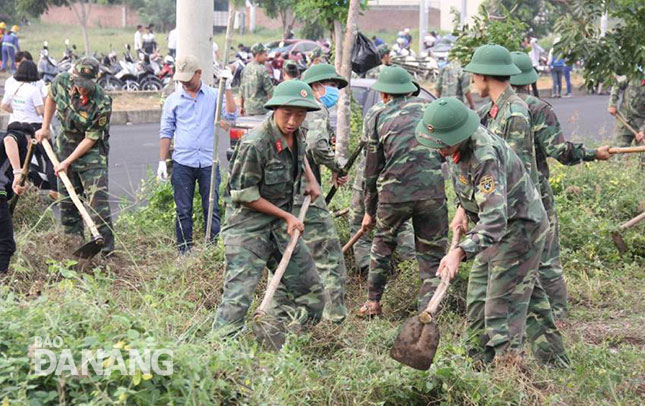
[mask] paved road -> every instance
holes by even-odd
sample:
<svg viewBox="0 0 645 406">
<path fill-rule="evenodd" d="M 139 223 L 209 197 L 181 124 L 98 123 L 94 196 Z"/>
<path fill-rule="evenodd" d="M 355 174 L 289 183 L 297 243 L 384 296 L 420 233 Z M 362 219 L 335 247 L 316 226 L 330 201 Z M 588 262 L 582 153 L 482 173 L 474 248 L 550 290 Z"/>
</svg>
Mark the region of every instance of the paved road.
<svg viewBox="0 0 645 406">
<path fill-rule="evenodd" d="M 145 124 L 147 125 L 112 126 L 110 161 L 110 187 L 114 210 L 122 198 L 132 200 L 141 182 L 147 175 L 148 170 L 153 177 L 157 169 L 159 141 L 158 136 L 159 124 Z M 554 106 L 562 125 L 565 136 L 569 139 L 575 141 L 584 141 L 596 144 L 607 141 L 611 135 L 613 128 L 613 118 L 606 112 L 608 97 L 591 95 L 559 99 L 546 99 Z"/>
</svg>

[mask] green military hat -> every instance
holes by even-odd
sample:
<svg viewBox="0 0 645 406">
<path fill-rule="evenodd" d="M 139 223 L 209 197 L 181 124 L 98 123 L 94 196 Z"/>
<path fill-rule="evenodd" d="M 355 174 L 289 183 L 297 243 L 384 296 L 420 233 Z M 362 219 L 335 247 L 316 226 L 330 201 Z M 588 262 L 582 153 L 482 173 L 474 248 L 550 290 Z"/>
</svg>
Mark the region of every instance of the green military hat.
<svg viewBox="0 0 645 406">
<path fill-rule="evenodd" d="M 98 75 L 99 69 L 99 63 L 95 58 L 91 57 L 84 57 L 79 60 L 76 63 L 73 70 L 72 77 L 74 84 L 83 87 L 93 87 L 94 81 Z"/>
<path fill-rule="evenodd" d="M 515 51 L 511 53 L 512 60 L 516 67 L 521 70 L 521 73 L 516 75 L 511 76 L 510 81 L 511 85 L 518 86 L 522 86 L 529 85 L 538 81 L 538 75 L 534 68 L 531 60 L 528 54 L 524 52 Z"/>
<path fill-rule="evenodd" d="M 417 125 L 416 132 L 416 139 L 422 145 L 435 149 L 451 147 L 467 139 L 475 132 L 479 125 L 479 117 L 475 112 L 469 109 L 460 101 L 453 97 L 446 97 L 435 100 L 426 109 L 422 121 Z"/>
<path fill-rule="evenodd" d="M 302 80 L 309 85 L 317 82 L 326 81 L 333 81 L 338 83 L 338 88 L 341 89 L 347 86 L 348 83 L 347 80 L 338 74 L 335 69 L 333 65 L 321 63 L 312 66 L 305 71 L 302 77 Z"/>
<path fill-rule="evenodd" d="M 381 44 L 377 49 L 380 57 L 383 58 L 385 55 L 390 53 L 390 50 L 387 44 Z"/>
<path fill-rule="evenodd" d="M 415 86 L 409 73 L 403 68 L 396 66 L 386 66 L 381 72 L 378 77 L 378 80 L 372 85 L 372 89 L 379 92 L 397 95 L 411 93 L 417 91 L 417 87 Z"/>
<path fill-rule="evenodd" d="M 252 54 L 255 56 L 256 55 L 267 51 L 267 48 L 261 43 L 255 43 L 257 44 L 252 45 L 250 49 Z"/>
<path fill-rule="evenodd" d="M 322 48 L 318 47 L 317 47 L 312 50 L 311 55 L 310 53 L 311 58 L 318 58 L 322 57 L 323 53 Z"/>
<path fill-rule="evenodd" d="M 294 61 L 288 60 L 285 63 L 283 70 L 288 73 L 291 77 L 294 77 L 299 76 L 299 70 L 297 65 Z"/>
<path fill-rule="evenodd" d="M 496 76 L 513 76 L 522 72 L 513 63 L 510 52 L 503 46 L 492 44 L 479 46 L 475 51 L 471 61 L 464 69 L 465 71 L 477 74 Z"/>
<path fill-rule="evenodd" d="M 268 102 L 264 104 L 264 108 L 272 110 L 279 107 L 301 107 L 307 109 L 307 111 L 314 111 L 321 110 L 313 95 L 313 91 L 309 85 L 302 81 L 298 80 L 292 80 L 290 81 L 283 82 L 274 89 L 272 98 Z"/>
</svg>

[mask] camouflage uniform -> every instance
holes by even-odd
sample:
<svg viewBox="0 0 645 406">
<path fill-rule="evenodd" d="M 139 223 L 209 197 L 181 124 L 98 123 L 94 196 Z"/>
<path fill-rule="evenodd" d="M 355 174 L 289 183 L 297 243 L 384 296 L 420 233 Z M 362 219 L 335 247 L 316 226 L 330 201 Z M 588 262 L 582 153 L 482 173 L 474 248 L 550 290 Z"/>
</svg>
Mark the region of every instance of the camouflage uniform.
<svg viewBox="0 0 645 406">
<path fill-rule="evenodd" d="M 253 299 L 255 290 L 265 266 L 274 271 L 290 239 L 285 221 L 246 207 L 243 203 L 252 202 L 262 197 L 281 209 L 289 212 L 293 210 L 294 197 L 301 192 L 301 179 L 304 169 L 306 131 L 300 129 L 294 135 L 294 153 L 287 148 L 287 142 L 271 116 L 258 127 L 240 140 L 231 160 L 231 172 L 224 198 L 229 201 L 222 234 L 225 247 L 226 273 L 222 302 L 217 309 L 214 328 L 239 329 Z M 305 244 L 299 241 L 295 248 L 289 264 L 281 281 L 282 291 L 274 297 L 271 307 L 271 313 L 283 320 L 294 314 L 299 322 L 318 321 L 321 317 L 324 305 L 323 288 L 313 260 Z"/>
<path fill-rule="evenodd" d="M 489 360 L 508 349 L 520 350 L 525 330 L 535 356 L 545 363 L 559 358 L 566 359 L 562 338 L 556 327 L 548 299 L 537 279 L 537 269 L 544 246 L 548 225 L 547 216 L 535 187 L 518 157 L 504 142 L 480 126 L 469 140 L 463 143 L 458 159 L 448 159 L 450 174 L 459 202 L 475 225 L 459 245 L 465 253 L 467 259 L 476 257 L 469 277 L 467 299 L 467 315 L 470 337 L 482 351 L 483 358 Z"/>
<path fill-rule="evenodd" d="M 539 268 L 539 280 L 548 296 L 556 319 L 565 318 L 567 313 L 567 290 L 560 257 L 559 224 L 554 195 L 549 182 L 549 169 L 546 157 L 557 159 L 561 164 L 574 165 L 584 161 L 595 161 L 596 150 L 588 150 L 581 144 L 576 144 L 565 141 L 558 119 L 550 104 L 529 94 L 523 90 L 516 94 L 527 103 L 530 112 L 532 129 L 534 136 L 537 168 L 539 172 L 539 190 L 541 194 L 543 204 L 548 215 L 550 226 Z"/>
<path fill-rule="evenodd" d="M 75 91 L 72 76 L 65 72 L 58 75 L 49 88 L 49 95 L 56 104 L 56 114 L 64 130 L 56 138 L 55 148 L 58 160 L 62 161 L 70 155 L 84 138 L 96 141 L 90 150 L 69 166 L 67 174 L 76 192 L 80 197 L 84 194 L 91 208 L 90 214 L 104 240 L 102 252 L 109 253 L 114 247 L 109 201 L 108 182 L 109 124 L 112 110 L 111 106 L 112 100 L 99 86 L 95 86 L 86 105 L 82 104 L 80 94 Z M 63 183 L 58 181 L 58 190 L 62 199 L 60 205 L 62 225 L 66 233 L 83 236 L 83 220 L 71 200 Z"/>
<path fill-rule="evenodd" d="M 377 79 L 380 74 L 386 66 L 392 66 L 390 65 L 381 64 L 371 69 L 367 72 L 366 71 L 365 77 L 369 79 Z"/>
<path fill-rule="evenodd" d="M 365 148 L 356 164 L 355 179 L 353 185 L 353 193 L 350 206 L 349 221 L 351 235 L 355 234 L 362 228 L 362 222 L 365 212 L 365 186 L 363 178 L 363 174 L 365 166 Z M 414 230 L 413 232 L 411 221 L 406 221 L 399 230 L 397 238 L 397 248 L 403 260 L 414 260 L 416 256 L 414 245 Z M 372 243 L 372 239 L 369 234 L 365 234 L 353 245 L 353 251 L 356 265 L 359 270 L 368 268 L 370 261 L 370 254 Z M 382 109 L 385 105 L 380 101 L 369 109 L 364 119 L 363 134 L 363 139 L 366 141 L 368 137 L 366 131 L 369 128 L 374 128 L 374 120 L 378 116 L 377 112 Z"/>
<path fill-rule="evenodd" d="M 240 89 L 240 94 L 244 99 L 244 107 L 246 115 L 261 115 L 267 113 L 267 109 L 264 108 L 264 105 L 267 101 L 273 90 L 273 84 L 271 79 L 266 70 L 265 66 L 255 61 L 251 61 L 244 69 L 241 80 Z"/>
<path fill-rule="evenodd" d="M 611 89 L 609 107 L 617 107 L 620 94 L 623 91 L 623 98 L 619 110 L 625 119 L 636 132 L 645 131 L 645 78 L 641 78 L 629 80 L 622 77 Z M 629 146 L 634 140 L 634 134 L 619 121 L 617 119 L 614 134 L 615 143 L 620 146 Z M 641 169 L 645 170 L 645 154 L 639 154 Z M 645 145 L 645 140 L 637 144 L 641 145 Z"/>
<path fill-rule="evenodd" d="M 530 117 L 528 107 L 524 101 L 516 95 L 511 86 L 508 86 L 498 98 L 495 104 L 489 102 L 481 107 L 478 111 L 482 124 L 488 128 L 491 132 L 505 140 L 522 161 L 527 169 L 531 179 L 535 185 L 539 185 L 539 180 L 535 156 L 535 146 L 530 121 Z"/>
<path fill-rule="evenodd" d="M 391 269 L 390 259 L 397 244 L 397 235 L 403 224 L 411 218 L 414 230 L 417 256 L 422 284 L 418 299 L 419 308 L 425 307 L 439 282 L 435 274 L 440 261 L 445 252 L 447 243 L 448 216 L 443 177 L 441 173 L 441 158 L 436 151 L 431 152 L 416 141 L 415 128 L 428 102 L 423 99 L 415 97 L 399 96 L 388 102 L 382 110 L 376 111 L 377 115 L 365 130 L 368 140 L 364 175 L 366 187 L 365 206 L 366 213 L 376 217 L 376 232 L 372 246 L 370 269 L 368 279 L 369 301 L 380 301 Z"/>
<path fill-rule="evenodd" d="M 344 303 L 344 298 L 346 278 L 346 268 L 340 242 L 334 223 L 323 196 L 313 201 L 304 219 L 305 229 L 303 238 L 309 250 L 312 255 L 325 290 L 326 303 L 323 315 L 325 319 L 337 322 L 344 320 L 347 315 L 347 310 Z M 331 146 L 331 139 L 333 132 L 329 120 L 329 113 L 326 107 L 319 102 L 320 111 L 308 112 L 306 120 L 303 125 L 308 129 L 306 137 L 306 155 L 311 168 L 319 183 L 321 179 L 320 172 L 320 164 L 325 166 L 335 173 L 339 173 L 342 168 L 337 159 Z M 303 178 L 302 192 L 295 199 L 293 214 L 297 215 L 301 209 L 306 182 Z"/>
<path fill-rule="evenodd" d="M 453 59 L 441 69 L 436 85 L 436 89 L 442 97 L 454 97 L 465 103 L 465 95 L 470 92 L 470 74 L 464 71 L 458 60 Z"/>
</svg>

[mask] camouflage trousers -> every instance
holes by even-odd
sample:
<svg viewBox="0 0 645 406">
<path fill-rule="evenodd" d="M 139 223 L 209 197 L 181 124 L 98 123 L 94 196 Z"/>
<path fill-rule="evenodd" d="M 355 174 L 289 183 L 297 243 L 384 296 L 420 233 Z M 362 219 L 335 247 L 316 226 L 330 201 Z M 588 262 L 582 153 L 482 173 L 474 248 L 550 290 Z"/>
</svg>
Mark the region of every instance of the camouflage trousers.
<svg viewBox="0 0 645 406">
<path fill-rule="evenodd" d="M 410 221 L 406 221 L 398 231 L 397 240 L 397 249 L 400 255 L 403 260 L 414 260 L 416 256 L 414 245 L 414 232 Z M 351 204 L 349 216 L 350 234 L 354 235 L 360 230 L 365 212 L 364 201 L 365 195 L 364 191 L 360 190 L 354 189 Z M 355 262 L 358 269 L 366 269 L 369 267 L 372 242 L 372 236 L 366 233 L 353 245 L 353 250 Z"/>
<path fill-rule="evenodd" d="M 469 276 L 467 296 L 467 321 L 473 357 L 489 362 L 497 355 L 510 351 L 520 351 L 523 345 L 523 339 L 525 331 L 534 356 L 541 362 L 567 365 L 569 361 L 564 348 L 563 340 L 556 326 L 548 298 L 539 281 L 537 272 L 548 229 L 546 222 L 538 226 L 527 226 L 525 222 L 516 221 L 509 224 L 510 231 L 499 243 L 476 256 Z"/>
<path fill-rule="evenodd" d="M 634 134 L 620 122 L 617 121 L 613 132 L 614 142 L 616 146 L 623 147 L 631 146 L 633 141 L 636 145 L 645 145 L 645 140 L 640 142 L 636 142 Z M 638 131 L 641 127 L 645 125 L 645 119 L 626 115 L 625 118 L 632 128 Z M 642 154 L 635 154 L 639 156 L 640 168 L 645 171 L 645 154 L 641 153 Z M 629 159 L 630 154 L 626 154 L 622 159 Z"/>
<path fill-rule="evenodd" d="M 368 278 L 368 300 L 380 301 L 384 291 L 388 276 L 391 272 L 391 257 L 397 245 L 397 236 L 400 229 L 407 220 L 412 219 L 415 238 L 415 245 L 421 282 L 421 286 L 418 298 L 418 309 L 424 308 L 441 280 L 435 275 L 439 264 L 446 252 L 448 227 L 448 214 L 446 200 L 442 198 L 391 204 L 378 202 L 376 218 L 376 232 L 372 246 L 370 268 Z"/>
<path fill-rule="evenodd" d="M 257 233 L 249 233 L 242 236 L 227 236 L 228 231 L 223 232 L 225 244 L 226 275 L 222 300 L 216 311 L 213 327 L 227 333 L 232 333 L 241 329 L 246 315 L 254 297 L 257 286 L 261 278 L 265 265 L 271 271 L 275 270 L 289 242 L 285 222 L 281 222 L 272 229 Z M 324 304 L 323 288 L 312 257 L 304 243 L 300 240 L 295 247 L 292 256 L 280 283 L 280 288 L 271 302 L 269 314 L 282 322 L 293 320 L 300 324 L 319 321 L 322 315 Z"/>
<path fill-rule="evenodd" d="M 304 221 L 305 227 L 303 239 L 313 258 L 325 291 L 325 304 L 323 318 L 334 322 L 341 322 L 348 316 L 344 301 L 346 278 L 346 269 L 340 243 L 332 217 L 322 197 L 314 205 L 310 206 Z M 300 212 L 301 206 L 296 204 L 292 212 L 295 216 Z"/>
<path fill-rule="evenodd" d="M 559 237 L 559 222 L 555 205 L 554 195 L 548 180 L 542 179 L 540 183 L 543 204 L 547 213 L 549 221 L 549 228 L 546 235 L 544 248 L 538 270 L 538 276 L 540 283 L 547 295 L 552 308 L 553 313 L 556 320 L 566 318 L 568 311 L 568 295 L 566 283 L 563 274 L 563 269 L 560 256 L 561 252 Z"/>
<path fill-rule="evenodd" d="M 90 168 L 82 170 L 78 170 L 70 168 L 67 169 L 67 174 L 78 196 L 85 199 L 89 206 L 89 213 L 104 241 L 102 252 L 108 253 L 114 250 L 114 237 L 112 232 L 111 213 L 109 203 L 108 180 L 108 168 Z M 68 192 L 63 182 L 57 182 L 58 191 L 61 199 L 60 204 L 61 222 L 65 233 L 78 235 L 84 239 L 84 224 L 81 215 L 69 196 Z"/>
</svg>

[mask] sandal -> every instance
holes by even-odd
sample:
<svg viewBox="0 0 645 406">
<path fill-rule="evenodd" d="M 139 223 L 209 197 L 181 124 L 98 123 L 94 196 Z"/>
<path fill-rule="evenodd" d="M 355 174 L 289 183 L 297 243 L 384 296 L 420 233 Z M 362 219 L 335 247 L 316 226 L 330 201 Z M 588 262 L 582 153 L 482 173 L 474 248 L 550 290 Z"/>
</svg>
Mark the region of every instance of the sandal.
<svg viewBox="0 0 645 406">
<path fill-rule="evenodd" d="M 382 314 L 382 310 L 381 305 L 379 302 L 370 301 L 366 301 L 361 307 L 358 312 L 357 317 L 362 318 L 372 318 L 378 316 Z"/>
</svg>

